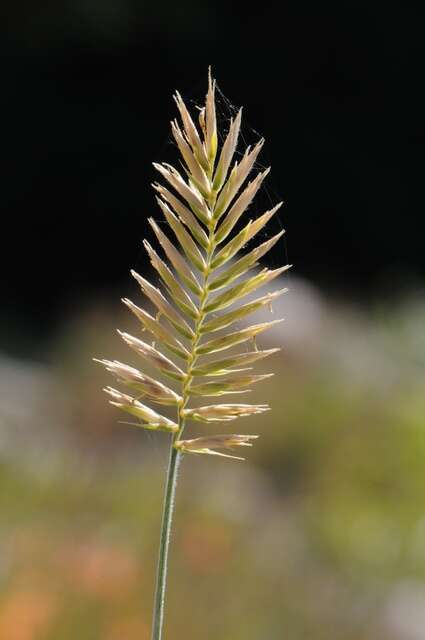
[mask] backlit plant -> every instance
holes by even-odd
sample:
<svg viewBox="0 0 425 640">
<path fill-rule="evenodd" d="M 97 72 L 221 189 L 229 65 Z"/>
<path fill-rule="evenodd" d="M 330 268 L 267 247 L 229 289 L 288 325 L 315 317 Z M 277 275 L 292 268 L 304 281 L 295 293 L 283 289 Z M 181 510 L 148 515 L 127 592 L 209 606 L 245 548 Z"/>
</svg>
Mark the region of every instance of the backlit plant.
<svg viewBox="0 0 425 640">
<path fill-rule="evenodd" d="M 202 423 L 202 432 L 210 423 L 229 422 L 241 417 L 263 413 L 269 408 L 263 404 L 231 403 L 213 403 L 210 398 L 245 392 L 251 385 L 273 374 L 257 375 L 251 373 L 253 363 L 274 353 L 279 349 L 258 350 L 255 337 L 281 320 L 263 322 L 242 328 L 235 326 L 239 321 L 268 305 L 287 289 L 280 289 L 246 301 L 245 297 L 269 283 L 287 269 L 288 265 L 275 269 L 256 269 L 259 259 L 275 245 L 283 231 L 242 254 L 242 250 L 265 226 L 280 207 L 281 203 L 254 219 L 242 220 L 269 170 L 260 171 L 246 184 L 263 144 L 263 139 L 234 160 L 241 122 L 241 110 L 231 122 L 220 149 L 218 143 L 215 98 L 215 83 L 209 75 L 209 84 L 204 107 L 199 111 L 199 121 L 196 125 L 178 92 L 174 97 L 182 122 L 171 121 L 171 131 L 182 158 L 182 169 L 178 171 L 167 163 L 153 165 L 167 185 L 155 183 L 156 199 L 167 224 L 167 233 L 150 217 L 149 222 L 161 248 L 162 258 L 146 239 L 144 245 L 152 265 L 159 277 L 160 289 L 141 275 L 131 271 L 143 293 L 157 311 L 154 315 L 127 299 L 123 300 L 154 340 L 150 343 L 120 331 L 121 337 L 139 356 L 172 382 L 165 383 L 121 362 L 105 360 L 99 361 L 130 391 L 126 393 L 110 387 L 105 388 L 112 404 L 134 416 L 142 428 L 170 433 L 170 454 L 164 501 L 153 625 L 152 640 L 162 639 L 168 552 L 178 468 L 183 456 L 190 454 L 205 454 L 241 459 L 230 451 L 236 448 L 250 447 L 257 436 L 236 434 L 204 435 L 191 439 L 183 439 L 187 421 Z M 175 409 L 171 419 L 146 405 L 145 401 Z"/>
</svg>

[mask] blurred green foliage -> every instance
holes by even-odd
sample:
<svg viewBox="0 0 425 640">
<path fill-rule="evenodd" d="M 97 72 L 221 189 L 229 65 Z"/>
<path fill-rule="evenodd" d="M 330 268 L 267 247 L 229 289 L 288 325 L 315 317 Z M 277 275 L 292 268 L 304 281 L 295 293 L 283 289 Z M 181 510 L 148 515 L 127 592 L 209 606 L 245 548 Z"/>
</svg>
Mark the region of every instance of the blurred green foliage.
<svg viewBox="0 0 425 640">
<path fill-rule="evenodd" d="M 320 299 L 295 284 L 296 292 L 288 297 L 288 327 L 269 338 L 270 344 L 282 341 L 283 351 L 273 362 L 275 377 L 252 394 L 252 400 L 270 401 L 273 412 L 241 423 L 239 431 L 263 435 L 244 464 L 193 457 L 185 460 L 180 480 L 172 553 L 166 637 L 175 640 L 311 640 L 420 640 L 424 626 L 425 562 L 425 394 L 423 324 L 425 313 L 418 300 L 363 312 Z M 116 324 L 127 328 L 132 321 L 127 315 L 117 318 L 106 305 L 97 304 L 75 315 L 51 347 L 48 367 L 27 364 L 25 384 L 17 385 L 11 370 L 23 364 L 3 361 L 15 388 L 25 389 L 18 409 L 3 377 L 0 473 L 0 638 L 12 640 L 148 640 L 166 453 L 166 434 L 147 434 L 116 423 L 121 417 L 108 406 L 99 389 L 108 379 L 90 362 L 91 355 L 130 357 L 111 333 Z M 45 377 L 37 395 L 45 398 L 36 405 L 29 381 Z M 296 308 L 298 297 L 309 313 Z"/>
</svg>

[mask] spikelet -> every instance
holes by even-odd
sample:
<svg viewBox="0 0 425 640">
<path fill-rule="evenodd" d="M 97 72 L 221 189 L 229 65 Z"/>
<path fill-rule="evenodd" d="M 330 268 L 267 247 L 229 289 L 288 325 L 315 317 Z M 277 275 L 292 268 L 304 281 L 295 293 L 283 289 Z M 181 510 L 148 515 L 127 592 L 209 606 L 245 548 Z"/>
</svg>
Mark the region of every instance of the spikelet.
<svg viewBox="0 0 425 640">
<path fill-rule="evenodd" d="M 230 435 L 217 435 L 208 437 L 204 437 L 188 440 L 177 441 L 174 446 L 179 450 L 184 453 L 188 452 L 192 453 L 213 455 L 240 460 L 244 460 L 244 458 L 227 454 L 215 450 L 218 449 L 232 449 L 239 446 L 252 447 L 252 441 L 256 439 L 260 436 L 248 435 L 228 434 Z"/>
<path fill-rule="evenodd" d="M 171 121 L 171 132 L 181 157 L 179 170 L 166 163 L 153 163 L 163 182 L 153 184 L 157 202 L 166 224 L 148 219 L 160 247 L 154 248 L 147 240 L 143 243 L 151 263 L 159 278 L 159 287 L 135 271 L 131 272 L 145 297 L 156 308 L 156 317 L 127 299 L 122 300 L 140 321 L 142 329 L 152 336 L 152 344 L 120 331 L 122 338 L 141 358 L 169 380 L 175 388 L 119 361 L 97 360 L 122 384 L 126 385 L 133 395 L 106 388 L 111 403 L 136 417 L 144 428 L 168 431 L 173 434 L 173 447 L 180 453 L 200 453 L 238 458 L 219 451 L 241 446 L 251 446 L 255 436 L 233 434 L 181 440 L 186 421 L 209 423 L 226 422 L 268 411 L 268 405 L 232 404 L 207 404 L 192 407 L 190 402 L 207 398 L 248 392 L 253 384 L 268 378 L 271 374 L 256 375 L 248 372 L 254 362 L 275 353 L 278 349 L 258 350 L 255 337 L 281 321 L 264 322 L 241 328 L 234 325 L 286 292 L 284 288 L 264 292 L 258 298 L 246 300 L 246 296 L 268 285 L 290 267 L 256 269 L 258 262 L 281 238 L 283 231 L 242 253 L 243 247 L 260 232 L 281 207 L 281 202 L 255 219 L 248 218 L 247 210 L 268 174 L 269 168 L 250 177 L 264 142 L 260 140 L 253 148 L 248 148 L 236 161 L 235 156 L 241 123 L 241 110 L 231 122 L 223 143 L 219 149 L 215 105 L 215 83 L 210 74 L 205 106 L 200 110 L 198 127 L 178 91 L 174 97 L 181 120 Z M 174 421 L 141 403 L 141 398 L 176 409 Z M 243 343 L 254 343 L 254 349 L 221 354 Z"/>
</svg>

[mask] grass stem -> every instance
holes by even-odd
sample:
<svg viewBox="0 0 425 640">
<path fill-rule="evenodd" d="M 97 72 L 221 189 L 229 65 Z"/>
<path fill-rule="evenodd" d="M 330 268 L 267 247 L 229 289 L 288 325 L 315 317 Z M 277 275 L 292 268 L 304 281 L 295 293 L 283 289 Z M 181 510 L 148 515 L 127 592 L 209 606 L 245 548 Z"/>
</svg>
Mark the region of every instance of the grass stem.
<svg viewBox="0 0 425 640">
<path fill-rule="evenodd" d="M 156 588 L 153 618 L 152 640 L 162 640 L 164 617 L 168 559 L 171 530 L 179 465 L 182 454 L 173 446 L 174 442 L 174 437 L 171 446 L 164 498 L 164 503 L 161 530 L 157 574 Z"/>
</svg>

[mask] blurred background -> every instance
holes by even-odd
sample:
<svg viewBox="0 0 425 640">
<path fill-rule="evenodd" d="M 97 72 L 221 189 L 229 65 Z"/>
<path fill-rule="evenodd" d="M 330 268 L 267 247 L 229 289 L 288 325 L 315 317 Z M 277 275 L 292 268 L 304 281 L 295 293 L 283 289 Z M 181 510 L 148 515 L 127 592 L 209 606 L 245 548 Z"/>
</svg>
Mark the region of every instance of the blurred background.
<svg viewBox="0 0 425 640">
<path fill-rule="evenodd" d="M 266 260 L 269 266 L 290 262 L 296 266 L 283 280 L 290 290 L 274 307 L 275 318 L 284 315 L 285 323 L 258 340 L 261 347 L 281 346 L 283 351 L 258 369 L 276 371 L 274 379 L 256 388 L 249 400 L 271 403 L 273 412 L 238 423 L 242 433 L 262 433 L 246 464 L 194 456 L 185 460 L 181 473 L 172 550 L 166 637 L 173 640 L 422 640 L 425 636 L 425 267 L 422 171 L 423 145 L 422 14 L 414 3 L 352 2 L 286 2 L 249 8 L 245 3 L 112 0 L 60 0 L 38 3 L 4 0 L 1 11 L 2 219 L 0 349 L 0 639 L 14 640 L 148 640 L 167 445 L 165 434 L 150 434 L 118 423 L 122 417 L 108 404 L 100 388 L 111 381 L 91 360 L 94 355 L 138 363 L 119 341 L 115 327 L 137 333 L 139 329 L 119 301 L 124 295 L 143 303 L 129 269 L 150 273 L 140 240 L 149 234 L 147 217 L 158 216 L 150 184 L 155 177 L 151 162 L 176 158 L 168 126 L 175 113 L 171 92 L 178 88 L 193 110 L 204 100 L 208 64 L 219 82 L 218 114 L 225 130 L 236 108 L 244 104 L 244 142 L 267 138 L 260 164 L 274 167 L 254 212 L 283 199 L 286 205 L 265 235 L 286 228 L 285 238 Z"/>
</svg>

